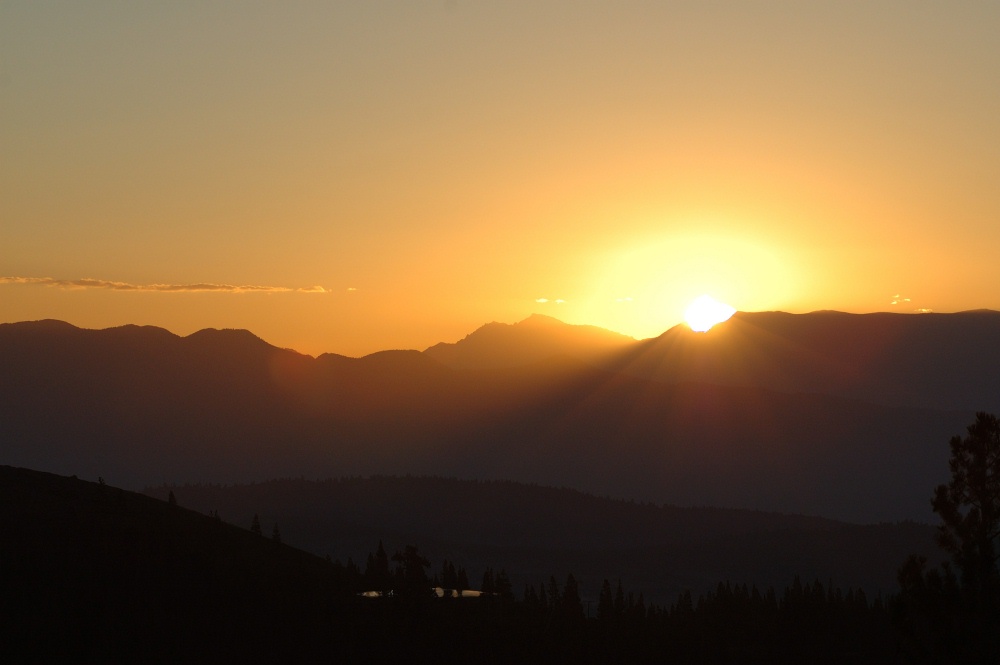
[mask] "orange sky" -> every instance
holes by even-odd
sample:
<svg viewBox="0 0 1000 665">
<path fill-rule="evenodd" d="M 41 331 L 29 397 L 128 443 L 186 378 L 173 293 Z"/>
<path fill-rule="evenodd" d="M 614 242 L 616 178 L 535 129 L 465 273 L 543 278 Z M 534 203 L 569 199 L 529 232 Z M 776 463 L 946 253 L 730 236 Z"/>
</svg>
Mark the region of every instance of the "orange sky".
<svg viewBox="0 0 1000 665">
<path fill-rule="evenodd" d="M 273 3 L 0 3 L 0 322 L 55 317 L 85 327 L 151 323 L 184 335 L 204 327 L 247 327 L 271 343 L 314 354 L 331 351 L 352 355 L 454 341 L 489 320 L 512 322 L 537 312 L 647 338 L 677 324 L 689 300 L 705 292 L 742 310 L 949 311 L 1000 306 L 1000 169 L 1000 4 L 978 2 L 671 2 L 453 2 Z"/>
</svg>

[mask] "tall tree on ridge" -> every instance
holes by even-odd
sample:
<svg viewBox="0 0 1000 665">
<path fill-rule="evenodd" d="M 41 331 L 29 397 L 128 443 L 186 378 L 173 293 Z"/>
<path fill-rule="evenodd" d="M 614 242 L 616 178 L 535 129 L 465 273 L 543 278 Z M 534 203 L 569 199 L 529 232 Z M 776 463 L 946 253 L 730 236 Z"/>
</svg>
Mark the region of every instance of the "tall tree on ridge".
<svg viewBox="0 0 1000 665">
<path fill-rule="evenodd" d="M 911 556 L 899 572 L 901 592 L 896 608 L 896 619 L 902 628 L 914 657 L 930 662 L 995 663 L 1000 649 L 1000 459 L 1000 419 L 980 411 L 965 437 L 956 436 L 951 439 L 950 482 L 936 488 L 931 504 L 942 520 L 938 533 L 938 542 L 951 558 L 938 570 L 926 571 L 926 558 Z"/>
</svg>

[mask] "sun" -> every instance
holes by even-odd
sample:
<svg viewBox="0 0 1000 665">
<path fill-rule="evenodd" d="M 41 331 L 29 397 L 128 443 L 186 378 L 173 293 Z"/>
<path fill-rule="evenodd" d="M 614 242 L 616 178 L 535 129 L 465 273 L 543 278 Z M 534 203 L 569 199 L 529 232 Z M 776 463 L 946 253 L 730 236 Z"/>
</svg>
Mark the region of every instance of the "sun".
<svg viewBox="0 0 1000 665">
<path fill-rule="evenodd" d="M 686 310 L 684 317 L 691 330 L 698 332 L 706 332 L 715 325 L 729 319 L 737 310 L 727 304 L 719 302 L 707 295 L 703 295 L 693 300 Z"/>
</svg>

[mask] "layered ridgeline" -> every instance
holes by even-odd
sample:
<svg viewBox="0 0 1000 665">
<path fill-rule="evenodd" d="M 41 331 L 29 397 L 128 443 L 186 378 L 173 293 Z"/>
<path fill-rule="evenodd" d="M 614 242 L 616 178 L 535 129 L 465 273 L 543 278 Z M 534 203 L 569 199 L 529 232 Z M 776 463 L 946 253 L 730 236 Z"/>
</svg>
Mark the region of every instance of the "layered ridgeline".
<svg viewBox="0 0 1000 665">
<path fill-rule="evenodd" d="M 930 315 L 742 314 L 702 335 L 679 326 L 652 340 L 631 341 L 611 333 L 536 316 L 515 325 L 490 324 L 457 343 L 419 351 L 387 351 L 355 359 L 328 353 L 314 358 L 274 347 L 245 331 L 205 330 L 183 338 L 157 328 L 129 326 L 97 331 L 52 321 L 0 325 L 0 462 L 108 480 L 133 488 L 169 482 L 243 482 L 276 478 L 410 473 L 532 482 L 645 501 L 804 513 L 857 521 L 930 518 L 928 492 L 947 476 L 947 439 L 963 430 L 975 411 L 1000 409 L 1000 313 L 974 312 Z"/>
<path fill-rule="evenodd" d="M 781 588 L 797 576 L 806 581 L 818 579 L 865 591 L 871 599 L 897 592 L 897 570 L 910 554 L 917 553 L 933 561 L 941 557 L 934 543 L 934 527 L 914 523 L 857 525 L 816 517 L 724 509 L 663 506 L 597 497 L 573 490 L 501 481 L 473 481 L 441 478 L 377 476 L 323 480 L 287 479 L 240 485 L 186 485 L 149 488 L 146 493 L 164 500 L 173 494 L 180 505 L 220 516 L 224 521 L 249 526 L 256 515 L 264 525 L 278 524 L 284 542 L 345 563 L 351 558 L 363 568 L 373 542 L 383 541 L 390 552 L 416 542 L 436 573 L 444 559 L 461 561 L 468 569 L 469 579 L 478 583 L 486 569 L 505 569 L 516 591 L 546 582 L 553 571 L 573 571 L 585 598 L 595 599 L 603 578 L 620 579 L 625 588 L 643 592 L 645 600 L 669 606 L 684 589 L 697 595 L 713 591 L 719 582 Z"/>
<path fill-rule="evenodd" d="M 708 594 L 684 594 L 662 605 L 640 589 L 622 588 L 611 570 L 587 580 L 554 568 L 522 588 L 513 588 L 501 562 L 492 570 L 476 569 L 460 557 L 432 567 L 417 545 L 370 548 L 361 566 L 324 559 L 290 547 L 277 529 L 239 528 L 220 518 L 219 510 L 208 516 L 185 508 L 183 498 L 161 501 L 100 483 L 0 465 L 0 563 L 0 636 L 6 662 L 177 662 L 306 663 L 467 662 L 514 663 L 662 663 L 665 657 L 679 662 L 884 663 L 900 661 L 886 600 L 836 582 L 795 578 L 776 588 L 719 581 Z M 478 490 L 519 503 L 521 495 L 535 507 L 544 498 L 566 506 L 611 504 L 564 491 L 517 487 L 511 484 L 431 483 L 423 499 L 398 485 L 413 483 L 411 479 L 320 484 L 269 483 L 266 488 L 303 512 L 310 499 L 343 501 L 362 496 L 369 502 L 388 504 L 386 492 L 431 508 L 439 498 L 475 499 Z M 844 529 L 821 519 L 735 514 L 707 527 L 748 531 L 785 524 L 806 530 Z M 484 591 L 459 599 L 431 591 L 440 582 Z M 637 530 L 650 522 L 624 503 L 611 510 Z M 668 522 L 701 522 L 706 511 L 680 510 Z M 878 536 L 862 548 L 866 562 L 879 561 Z M 857 538 L 837 537 L 843 559 L 843 545 Z M 855 534 L 874 527 L 846 527 Z M 554 525 L 561 538 L 568 529 Z"/>
</svg>

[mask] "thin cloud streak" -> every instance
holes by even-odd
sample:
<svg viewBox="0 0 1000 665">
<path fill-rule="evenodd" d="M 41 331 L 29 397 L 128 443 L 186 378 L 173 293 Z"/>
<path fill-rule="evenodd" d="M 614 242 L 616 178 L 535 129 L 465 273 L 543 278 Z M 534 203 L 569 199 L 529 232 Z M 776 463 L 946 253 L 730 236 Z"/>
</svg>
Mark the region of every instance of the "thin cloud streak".
<svg viewBox="0 0 1000 665">
<path fill-rule="evenodd" d="M 183 284 L 134 284 L 125 282 L 87 278 L 72 280 L 66 280 L 47 277 L 0 277 L 0 284 L 38 285 L 71 290 L 97 289 L 121 291 L 182 293 L 201 292 L 240 293 L 330 293 L 328 289 L 318 285 L 298 288 L 258 285 L 236 285 L 205 283 Z"/>
</svg>

